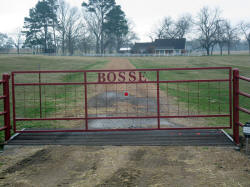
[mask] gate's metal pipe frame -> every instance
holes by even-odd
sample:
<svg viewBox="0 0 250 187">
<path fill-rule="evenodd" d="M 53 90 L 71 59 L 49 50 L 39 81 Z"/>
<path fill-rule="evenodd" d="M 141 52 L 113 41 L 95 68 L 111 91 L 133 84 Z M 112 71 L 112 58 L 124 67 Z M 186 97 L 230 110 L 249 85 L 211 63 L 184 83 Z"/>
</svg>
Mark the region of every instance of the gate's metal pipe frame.
<svg viewBox="0 0 250 187">
<path fill-rule="evenodd" d="M 240 107 L 239 98 L 240 95 L 245 97 L 250 98 L 250 94 L 240 91 L 239 84 L 239 80 L 250 82 L 250 78 L 242 76 L 239 75 L 239 70 L 240 69 L 237 68 L 233 69 L 233 137 L 236 144 L 238 144 L 240 143 L 239 134 L 239 129 L 240 125 L 242 128 L 244 125 L 244 124 L 240 122 L 239 111 L 249 114 L 250 114 L 250 110 Z"/>
<path fill-rule="evenodd" d="M 4 104 L 4 111 L 2 112 L 0 112 L 0 115 L 4 115 L 4 127 L 2 127 L 1 126 L 0 131 L 5 131 L 5 141 L 8 141 L 10 139 L 11 135 L 11 131 L 10 114 L 10 106 L 9 87 L 9 83 L 10 75 L 8 74 L 3 74 L 2 79 L 1 81 L 0 79 L 0 84 L 3 84 L 3 94 L 4 95 L 0 96 L 0 100 L 2 100 L 3 98 Z"/>
<path fill-rule="evenodd" d="M 22 133 L 37 132 L 80 132 L 109 131 L 142 130 L 167 130 L 200 129 L 228 129 L 232 128 L 232 92 L 231 84 L 232 76 L 231 78 L 232 67 L 206 67 L 204 68 L 174 68 L 152 69 L 143 69 L 103 70 L 95 70 L 57 71 L 16 71 L 12 72 L 12 90 L 13 118 L 13 122 L 14 132 Z M 39 86 L 44 85 L 84 85 L 85 105 L 85 117 L 76 118 L 31 118 L 16 118 L 15 105 L 15 86 L 35 86 L 35 85 Z M 111 117 L 89 117 L 87 107 L 88 109 L 87 98 L 87 89 L 88 85 L 101 84 L 144 84 L 155 83 L 157 87 L 157 116 L 143 116 Z M 187 83 L 189 82 L 228 82 L 229 98 L 229 114 L 207 115 L 195 115 L 161 116 L 160 113 L 160 88 L 159 84 L 164 83 Z M 38 120 L 86 120 L 85 129 L 77 130 L 52 130 L 30 131 L 20 131 L 16 130 L 16 121 L 36 121 Z M 193 117 L 229 117 L 229 122 L 230 126 L 206 127 L 177 128 L 160 128 L 160 119 L 165 118 L 191 118 Z M 99 129 L 93 130 L 89 129 L 88 124 L 88 120 L 99 119 L 142 119 L 146 119 L 150 118 L 157 119 L 157 128 L 149 128 L 127 129 Z M 127 81 L 121 82 L 88 82 L 87 77 L 87 73 L 110 72 L 132 72 L 130 71 L 138 72 L 143 71 L 152 72 L 156 72 L 156 81 L 137 81 L 131 82 Z M 176 80 L 160 81 L 159 75 L 161 71 L 172 71 L 175 70 L 228 70 L 228 79 L 190 80 Z M 32 73 L 39 74 L 39 78 L 41 73 L 83 73 L 84 78 L 84 82 L 76 82 L 68 83 L 70 82 L 60 83 L 42 83 L 39 79 L 39 83 L 15 83 L 15 74 L 30 74 Z"/>
</svg>

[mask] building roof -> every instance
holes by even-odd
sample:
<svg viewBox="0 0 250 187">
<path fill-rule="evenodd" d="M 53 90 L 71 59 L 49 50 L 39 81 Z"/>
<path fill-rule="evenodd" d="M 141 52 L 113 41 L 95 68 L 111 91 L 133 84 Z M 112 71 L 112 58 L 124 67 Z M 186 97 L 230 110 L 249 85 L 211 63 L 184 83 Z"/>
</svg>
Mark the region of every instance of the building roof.
<svg viewBox="0 0 250 187">
<path fill-rule="evenodd" d="M 150 47 L 154 47 L 154 43 L 150 42 L 145 42 L 143 43 L 135 43 L 134 48 L 139 49 L 137 50 L 142 49 L 146 49 Z"/>
<path fill-rule="evenodd" d="M 156 39 L 154 43 L 155 48 L 156 50 L 159 49 L 185 49 L 186 39 L 184 38 L 180 39 Z"/>
<path fill-rule="evenodd" d="M 185 49 L 186 41 L 186 39 L 184 38 L 180 39 L 156 39 L 155 42 L 136 43 L 135 42 L 134 49 L 139 50 L 145 50 L 150 48 L 154 48 L 155 50 L 159 49 L 157 50 L 163 49 L 161 50 L 168 49 Z"/>
</svg>

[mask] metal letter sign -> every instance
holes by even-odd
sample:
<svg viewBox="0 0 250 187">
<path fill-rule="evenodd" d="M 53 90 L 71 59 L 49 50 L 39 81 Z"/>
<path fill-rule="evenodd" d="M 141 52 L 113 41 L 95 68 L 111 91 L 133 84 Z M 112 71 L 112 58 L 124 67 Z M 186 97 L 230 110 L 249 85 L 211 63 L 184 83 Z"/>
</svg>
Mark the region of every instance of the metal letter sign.
<svg viewBox="0 0 250 187">
<path fill-rule="evenodd" d="M 144 78 L 145 72 L 140 72 L 130 71 L 124 72 L 126 71 L 122 71 L 120 72 L 106 72 L 108 73 L 100 72 L 98 74 L 98 81 L 99 83 L 110 82 L 145 82 L 146 80 L 145 76 Z M 126 77 L 128 77 L 127 79 L 126 81 Z"/>
</svg>

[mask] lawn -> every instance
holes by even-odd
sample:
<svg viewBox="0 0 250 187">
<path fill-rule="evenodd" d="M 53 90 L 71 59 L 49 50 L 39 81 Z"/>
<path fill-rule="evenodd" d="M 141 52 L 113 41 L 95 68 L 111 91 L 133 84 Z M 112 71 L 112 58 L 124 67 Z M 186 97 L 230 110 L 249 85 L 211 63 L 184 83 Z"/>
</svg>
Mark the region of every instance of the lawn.
<svg viewBox="0 0 250 187">
<path fill-rule="evenodd" d="M 191 111 L 195 111 L 201 114 L 208 112 L 211 114 L 220 112 L 221 114 L 228 113 L 228 91 L 222 89 L 229 85 L 222 83 L 201 84 L 194 83 L 188 84 L 182 83 L 180 84 L 160 84 L 160 89 L 170 95 L 175 98 L 179 105 Z M 105 58 L 83 57 L 63 57 L 41 56 L 14 56 L 2 55 L 0 58 L 0 73 L 24 70 L 74 70 L 101 69 L 109 60 Z M 137 68 L 163 68 L 218 67 L 220 66 L 225 67 L 239 68 L 241 75 L 250 77 L 250 57 L 246 55 L 235 55 L 233 56 L 193 57 L 144 57 L 128 58 L 131 63 Z M 74 114 L 83 112 L 83 101 L 80 106 L 78 100 L 84 100 L 84 88 L 81 86 L 75 86 L 72 92 L 72 86 L 53 86 L 49 89 L 42 85 L 41 90 L 43 94 L 46 91 L 45 97 L 42 98 L 42 105 L 45 106 L 45 110 L 42 110 L 42 115 L 47 117 L 64 116 L 68 113 Z M 39 94 L 39 87 L 32 86 L 30 90 L 26 90 L 21 87 L 16 88 L 16 102 L 25 98 L 19 98 L 25 93 L 26 99 L 31 98 L 30 103 L 27 99 L 27 105 L 21 103 L 17 106 L 22 113 L 16 113 L 23 117 L 39 117 L 40 113 L 38 100 Z M 198 78 L 198 79 L 211 78 L 226 78 L 226 71 L 204 71 L 200 73 L 196 71 L 160 72 L 160 80 L 178 80 Z M 42 75 L 41 81 L 50 82 L 76 82 L 83 81 L 83 76 L 79 73 L 69 74 L 64 74 Z M 26 127 L 47 128 L 53 127 L 63 128 L 66 123 L 50 122 L 45 122 L 34 121 L 32 122 L 18 123 L 19 130 Z M 31 74 L 29 75 L 19 75 L 14 79 L 18 82 L 38 82 L 38 75 Z M 241 97 L 240 102 L 242 107 L 250 108 L 250 104 L 249 99 Z M 210 120 L 208 125 L 213 126 L 224 123 L 225 119 L 221 118 L 212 121 Z M 241 82 L 241 90 L 250 93 L 250 88 L 249 83 Z M 240 113 L 241 122 L 249 121 L 249 115 Z M 214 103 L 211 105 L 207 103 L 207 96 Z M 147 79 L 154 79 L 152 74 L 147 74 Z M 0 117 L 0 122 L 2 127 L 4 118 Z M 3 140 L 3 131 L 0 134 L 0 141 Z M 199 93 L 199 99 L 192 99 L 192 95 L 196 98 Z M 191 94 L 187 96 L 187 88 Z M 2 101 L 0 104 L 0 110 L 2 110 Z M 216 108 L 219 102 L 220 108 Z M 218 92 L 218 87 L 222 90 Z M 71 106 L 66 109 L 65 106 Z"/>
<path fill-rule="evenodd" d="M 18 56 L 0 55 L 0 75 L 3 73 L 11 73 L 12 71 L 37 70 L 78 70 L 95 69 L 99 69 L 103 67 L 109 60 L 102 58 L 94 58 L 72 57 L 63 57 L 41 56 L 26 55 L 24 56 Z M 28 90 L 27 89 L 25 95 L 27 100 L 27 105 L 24 109 L 24 103 L 20 103 L 19 108 L 25 113 L 25 117 L 33 117 L 40 114 L 37 105 L 32 105 L 36 107 L 28 107 L 31 103 L 27 98 L 37 98 L 38 91 L 38 87 L 34 87 Z M 58 74 L 56 75 L 46 75 L 41 77 L 41 81 L 45 81 L 48 82 L 52 80 L 56 82 L 72 81 L 76 81 L 82 79 L 82 76 L 78 74 Z M 55 89 L 46 89 L 47 90 L 52 90 L 46 94 L 46 98 L 42 98 L 43 102 L 42 104 L 47 106 L 46 110 L 42 111 L 44 115 L 48 115 L 56 112 L 54 108 L 50 107 L 53 103 L 51 96 Z M 37 82 L 38 78 L 37 75 L 32 74 L 30 75 L 19 75 L 14 78 L 18 82 Z M 49 127 L 52 125 L 48 122 L 39 122 L 23 123 L 18 124 L 20 129 L 27 127 L 34 127 L 38 128 L 42 126 L 45 127 Z M 65 87 L 61 87 L 57 88 L 56 93 L 57 100 L 59 107 L 63 102 L 63 96 Z M 16 90 L 17 103 L 20 96 L 17 92 L 23 92 L 24 87 L 18 87 Z M 0 132 L 0 143 L 3 139 L 3 132 Z M 3 103 L 1 100 L 0 106 L 0 110 L 3 111 Z M 1 127 L 3 123 L 3 118 L 1 115 L 0 120 Z M 73 93 L 67 92 L 67 96 L 70 98 Z M 42 91 L 44 91 L 45 87 L 41 87 Z M 69 85 L 66 89 L 70 89 Z M 75 91 L 77 92 L 78 87 Z M 32 90 L 32 92 L 29 91 Z"/>
<path fill-rule="evenodd" d="M 199 87 L 199 91 L 197 91 L 197 83 L 192 83 L 188 85 L 184 83 L 176 85 L 168 85 L 167 89 L 166 85 L 160 85 L 160 89 L 164 91 L 168 89 L 168 93 L 176 98 L 178 103 L 182 103 L 184 107 L 189 107 L 193 110 L 197 110 L 201 112 L 207 112 L 216 111 L 222 113 L 228 113 L 228 103 L 225 102 L 228 101 L 228 92 L 223 87 L 229 85 L 223 85 L 223 83 L 217 83 L 208 85 L 207 83 L 202 84 L 198 85 Z M 130 62 L 137 68 L 178 68 L 209 67 L 226 67 L 239 68 L 240 72 L 240 75 L 250 77 L 250 57 L 246 55 L 235 55 L 233 56 L 224 56 L 202 57 L 169 57 L 135 58 L 129 58 Z M 226 76 L 227 72 L 219 71 L 202 71 L 202 73 L 195 71 L 182 71 L 176 72 L 168 72 L 160 73 L 160 80 L 176 80 L 195 79 L 193 78 L 202 79 L 212 79 L 228 78 L 224 76 Z M 240 89 L 245 92 L 250 93 L 250 84 L 244 81 L 240 81 Z M 249 99 L 244 97 L 240 97 L 240 106 L 250 109 L 250 104 Z M 249 115 L 240 112 L 240 117 L 242 124 L 250 120 Z M 217 124 L 225 123 L 225 119 L 221 118 L 217 119 L 209 122 L 211 126 L 215 126 Z M 186 94 L 187 89 L 190 90 L 190 94 L 198 94 L 202 96 L 198 102 L 196 98 L 188 97 L 187 98 Z M 208 105 L 206 97 L 213 101 L 213 105 Z M 216 110 L 217 105 L 221 103 L 219 111 Z M 147 74 L 148 78 L 152 79 L 153 75 Z M 218 93 L 218 87 L 222 88 L 220 93 Z M 227 105 L 223 105 L 224 102 Z"/>
</svg>

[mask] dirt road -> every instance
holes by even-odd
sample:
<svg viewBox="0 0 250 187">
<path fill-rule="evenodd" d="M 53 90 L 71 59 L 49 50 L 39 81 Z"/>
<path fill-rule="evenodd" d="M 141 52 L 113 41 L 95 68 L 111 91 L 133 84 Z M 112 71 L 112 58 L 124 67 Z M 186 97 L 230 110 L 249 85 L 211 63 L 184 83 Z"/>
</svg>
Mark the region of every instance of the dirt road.
<svg viewBox="0 0 250 187">
<path fill-rule="evenodd" d="M 36 186 L 44 186 L 48 187 L 53 186 L 126 186 L 216 186 L 250 186 L 250 159 L 245 155 L 230 148 L 208 147 L 162 147 L 158 146 L 152 147 L 146 146 L 136 147 L 138 146 L 131 147 L 127 146 L 119 147 L 106 146 L 100 147 L 76 146 L 54 146 L 20 147 L 10 147 L 2 153 L 0 153 L 0 186 L 19 186 L 23 187 Z M 124 69 L 135 68 L 127 59 L 119 58 L 121 59 L 111 58 L 109 64 L 103 69 Z"/>
</svg>

